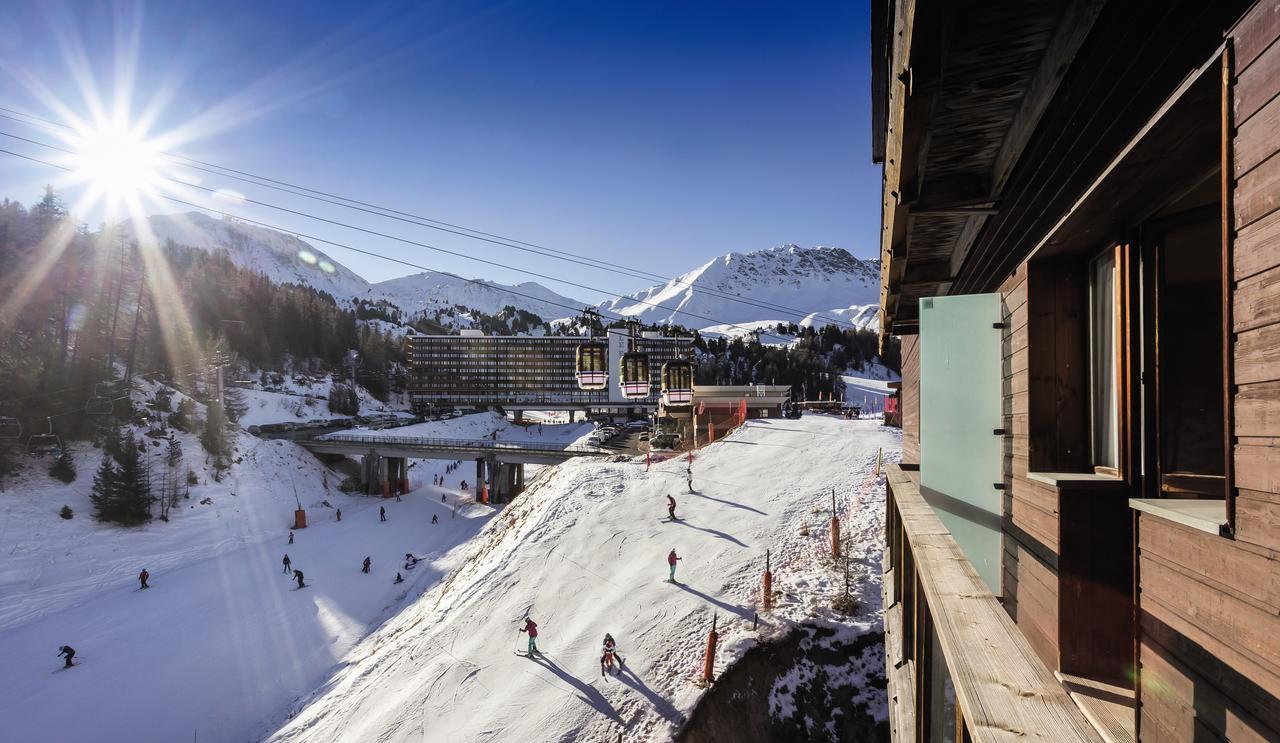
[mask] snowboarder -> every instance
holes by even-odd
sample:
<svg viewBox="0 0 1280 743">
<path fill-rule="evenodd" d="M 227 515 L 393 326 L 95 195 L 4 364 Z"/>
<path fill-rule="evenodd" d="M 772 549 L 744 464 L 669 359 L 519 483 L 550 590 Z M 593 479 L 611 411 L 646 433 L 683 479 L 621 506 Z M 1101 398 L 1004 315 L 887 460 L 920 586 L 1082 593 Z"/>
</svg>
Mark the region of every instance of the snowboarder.
<svg viewBox="0 0 1280 743">
<path fill-rule="evenodd" d="M 385 507 L 380 506 L 380 521 L 385 522 L 386 520 L 386 514 Z"/>
<path fill-rule="evenodd" d="M 298 589 L 305 587 L 303 572 L 300 570 L 296 570 L 292 572 L 298 584 Z"/>
<path fill-rule="evenodd" d="M 438 524 L 438 515 L 434 514 L 433 514 L 431 522 L 433 524 Z"/>
<path fill-rule="evenodd" d="M 692 475 L 690 471 L 687 476 L 687 488 L 689 493 L 694 493 L 692 481 Z"/>
<path fill-rule="evenodd" d="M 677 563 L 677 561 L 682 561 L 682 558 L 678 556 L 674 547 L 667 556 L 667 561 L 669 565 L 669 578 L 668 582 L 675 583 L 675 578 Z"/>
<path fill-rule="evenodd" d="M 288 574 L 292 572 L 291 565 L 291 561 L 290 557 L 286 553 L 283 558 L 283 574 Z"/>
<path fill-rule="evenodd" d="M 366 574 L 370 572 L 371 562 L 370 556 L 369 558 L 367 555 L 363 562 L 362 572 L 366 573 Z"/>
<path fill-rule="evenodd" d="M 139 573 L 140 587 L 142 589 L 148 588 L 149 573 L 145 568 Z"/>
<path fill-rule="evenodd" d="M 65 656 L 65 663 L 64 668 L 68 668 L 74 665 L 72 660 L 76 653 L 76 651 L 70 646 L 65 645 L 60 647 L 58 657 L 62 657 Z"/>
<path fill-rule="evenodd" d="M 393 582 L 397 584 L 404 582 L 404 580 L 401 574 L 402 573 L 397 572 L 395 580 Z"/>
<path fill-rule="evenodd" d="M 294 542 L 294 534 L 291 530 L 288 535 L 288 544 L 293 544 Z"/>
<path fill-rule="evenodd" d="M 669 495 L 667 497 L 668 501 L 668 505 L 669 519 L 672 521 L 676 520 L 675 511 L 676 506 L 676 502 L 673 496 Z"/>
<path fill-rule="evenodd" d="M 607 633 L 603 641 L 601 665 L 602 677 L 607 670 L 612 671 L 615 675 L 620 672 L 614 662 L 616 654 L 616 644 L 611 635 Z M 618 659 L 621 660 L 619 655 Z"/>
<path fill-rule="evenodd" d="M 397 502 L 400 502 L 401 500 L 401 496 L 400 492 L 397 492 L 396 497 Z"/>
<path fill-rule="evenodd" d="M 464 492 L 468 490 L 468 486 L 466 481 L 462 480 L 460 484 L 460 489 Z"/>
<path fill-rule="evenodd" d="M 339 523 L 340 522 L 342 517 L 342 512 L 340 508 L 336 510 L 336 519 Z"/>
<path fill-rule="evenodd" d="M 446 494 L 442 493 L 441 496 L 441 501 L 442 503 L 446 502 Z"/>
<path fill-rule="evenodd" d="M 523 633 L 528 633 L 528 654 L 539 652 L 536 646 L 537 630 L 537 624 L 530 618 L 526 617 L 525 623 L 525 627 L 518 630 Z"/>
</svg>

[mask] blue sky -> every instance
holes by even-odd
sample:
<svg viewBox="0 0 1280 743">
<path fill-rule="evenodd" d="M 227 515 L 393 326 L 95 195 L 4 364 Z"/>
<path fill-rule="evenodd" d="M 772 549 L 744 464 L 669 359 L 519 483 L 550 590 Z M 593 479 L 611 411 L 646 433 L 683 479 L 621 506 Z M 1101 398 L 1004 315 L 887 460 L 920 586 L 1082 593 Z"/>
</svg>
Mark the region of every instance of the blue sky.
<svg viewBox="0 0 1280 743">
<path fill-rule="evenodd" d="M 158 100 L 152 132 L 189 132 L 175 151 L 214 163 L 669 276 L 676 275 L 716 255 L 784 244 L 839 245 L 864 258 L 876 255 L 879 169 L 870 164 L 867 3 L 538 2 L 472 3 L 247 2 L 59 3 L 22 2 L 0 30 L 0 105 L 58 119 L 50 94 L 82 116 L 86 109 L 67 51 L 80 53 L 108 105 L 118 78 L 131 80 L 133 115 Z M 584 300 L 642 288 L 640 281 L 206 176 L 204 184 L 501 262 L 510 269 L 493 268 L 246 204 L 229 211 L 453 272 L 511 283 L 530 279 L 519 268 L 562 276 L 602 289 L 598 295 L 540 280 L 551 288 Z M 0 155 L 0 195 L 33 202 L 51 171 Z M 320 244 L 331 256 L 375 282 L 413 270 Z M 48 139 L 47 133 L 0 118 L 0 131 Z M 2 147 L 42 155 L 40 148 L 1 137 Z M 122 48 L 137 50 L 135 72 L 119 62 Z M 154 202 L 149 212 L 174 212 L 182 208 Z M 32 90 L 32 79 L 48 89 L 43 97 Z"/>
</svg>

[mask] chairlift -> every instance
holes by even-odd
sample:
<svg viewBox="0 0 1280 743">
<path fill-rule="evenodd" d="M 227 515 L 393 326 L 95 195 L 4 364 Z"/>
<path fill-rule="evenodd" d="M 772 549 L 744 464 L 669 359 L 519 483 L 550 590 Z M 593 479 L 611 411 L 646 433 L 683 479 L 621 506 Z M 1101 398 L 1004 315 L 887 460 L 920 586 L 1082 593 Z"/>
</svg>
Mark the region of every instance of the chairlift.
<svg viewBox="0 0 1280 743">
<path fill-rule="evenodd" d="M 651 392 L 649 354 L 637 350 L 637 324 L 633 321 L 629 323 L 630 329 L 629 350 L 621 357 L 620 372 L 620 384 L 623 397 L 627 399 L 643 399 L 648 397 Z"/>
<path fill-rule="evenodd" d="M 588 328 L 588 340 L 577 346 L 575 362 L 576 380 L 579 388 L 583 390 L 597 390 L 606 389 L 608 382 L 608 347 L 605 342 L 592 339 L 590 334 L 594 328 L 593 318 L 598 320 L 599 314 L 589 308 L 583 312 Z"/>
<path fill-rule="evenodd" d="M 27 455 L 39 455 L 57 452 L 62 449 L 62 443 L 60 437 L 53 432 L 52 422 L 51 418 L 46 418 L 47 429 L 45 433 L 34 433 L 28 438 Z"/>
<path fill-rule="evenodd" d="M 672 360 L 663 364 L 661 371 L 661 396 L 662 404 L 668 408 L 679 407 L 688 407 L 692 405 L 693 395 L 693 366 L 691 362 L 683 360 Z"/>
<path fill-rule="evenodd" d="M 108 383 L 99 383 L 95 385 L 93 396 L 86 403 L 85 410 L 88 415 L 99 416 L 107 416 L 113 413 L 114 407 L 113 386 Z"/>
<path fill-rule="evenodd" d="M 0 442 L 13 442 L 20 439 L 23 431 L 21 423 L 18 418 L 10 416 L 0 416 Z"/>
</svg>

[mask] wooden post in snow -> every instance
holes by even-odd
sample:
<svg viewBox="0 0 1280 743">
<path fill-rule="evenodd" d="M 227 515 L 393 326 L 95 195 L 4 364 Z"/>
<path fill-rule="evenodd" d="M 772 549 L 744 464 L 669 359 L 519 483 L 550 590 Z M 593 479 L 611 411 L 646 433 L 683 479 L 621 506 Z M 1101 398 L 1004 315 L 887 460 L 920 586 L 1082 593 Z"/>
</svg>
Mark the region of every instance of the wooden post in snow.
<svg viewBox="0 0 1280 743">
<path fill-rule="evenodd" d="M 716 629 L 716 616 L 713 614 L 713 625 L 709 633 L 708 638 L 705 659 L 704 657 L 703 681 L 709 683 L 713 680 L 714 661 L 717 646 L 718 636 Z"/>
<path fill-rule="evenodd" d="M 770 551 L 766 550 L 766 568 L 763 578 L 763 606 L 765 611 L 770 611 L 772 608 L 772 577 L 770 567 Z"/>
<path fill-rule="evenodd" d="M 836 509 L 836 500 L 835 491 L 833 487 L 832 494 L 831 540 L 831 553 L 833 558 L 839 558 L 841 553 L 840 538 L 840 524 Z"/>
</svg>

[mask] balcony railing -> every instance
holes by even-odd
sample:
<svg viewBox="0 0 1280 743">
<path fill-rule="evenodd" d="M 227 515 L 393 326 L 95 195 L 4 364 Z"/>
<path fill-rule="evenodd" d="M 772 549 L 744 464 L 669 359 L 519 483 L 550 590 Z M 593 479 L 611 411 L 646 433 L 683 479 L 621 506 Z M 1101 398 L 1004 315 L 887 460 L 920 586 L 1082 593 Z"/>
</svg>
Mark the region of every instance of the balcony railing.
<svg viewBox="0 0 1280 743">
<path fill-rule="evenodd" d="M 1052 672 L 1040 659 L 919 491 L 917 474 L 891 464 L 888 473 L 884 594 L 887 668 L 891 735 L 894 741 L 1043 741 L 1053 743 L 1102 740 Z"/>
</svg>

